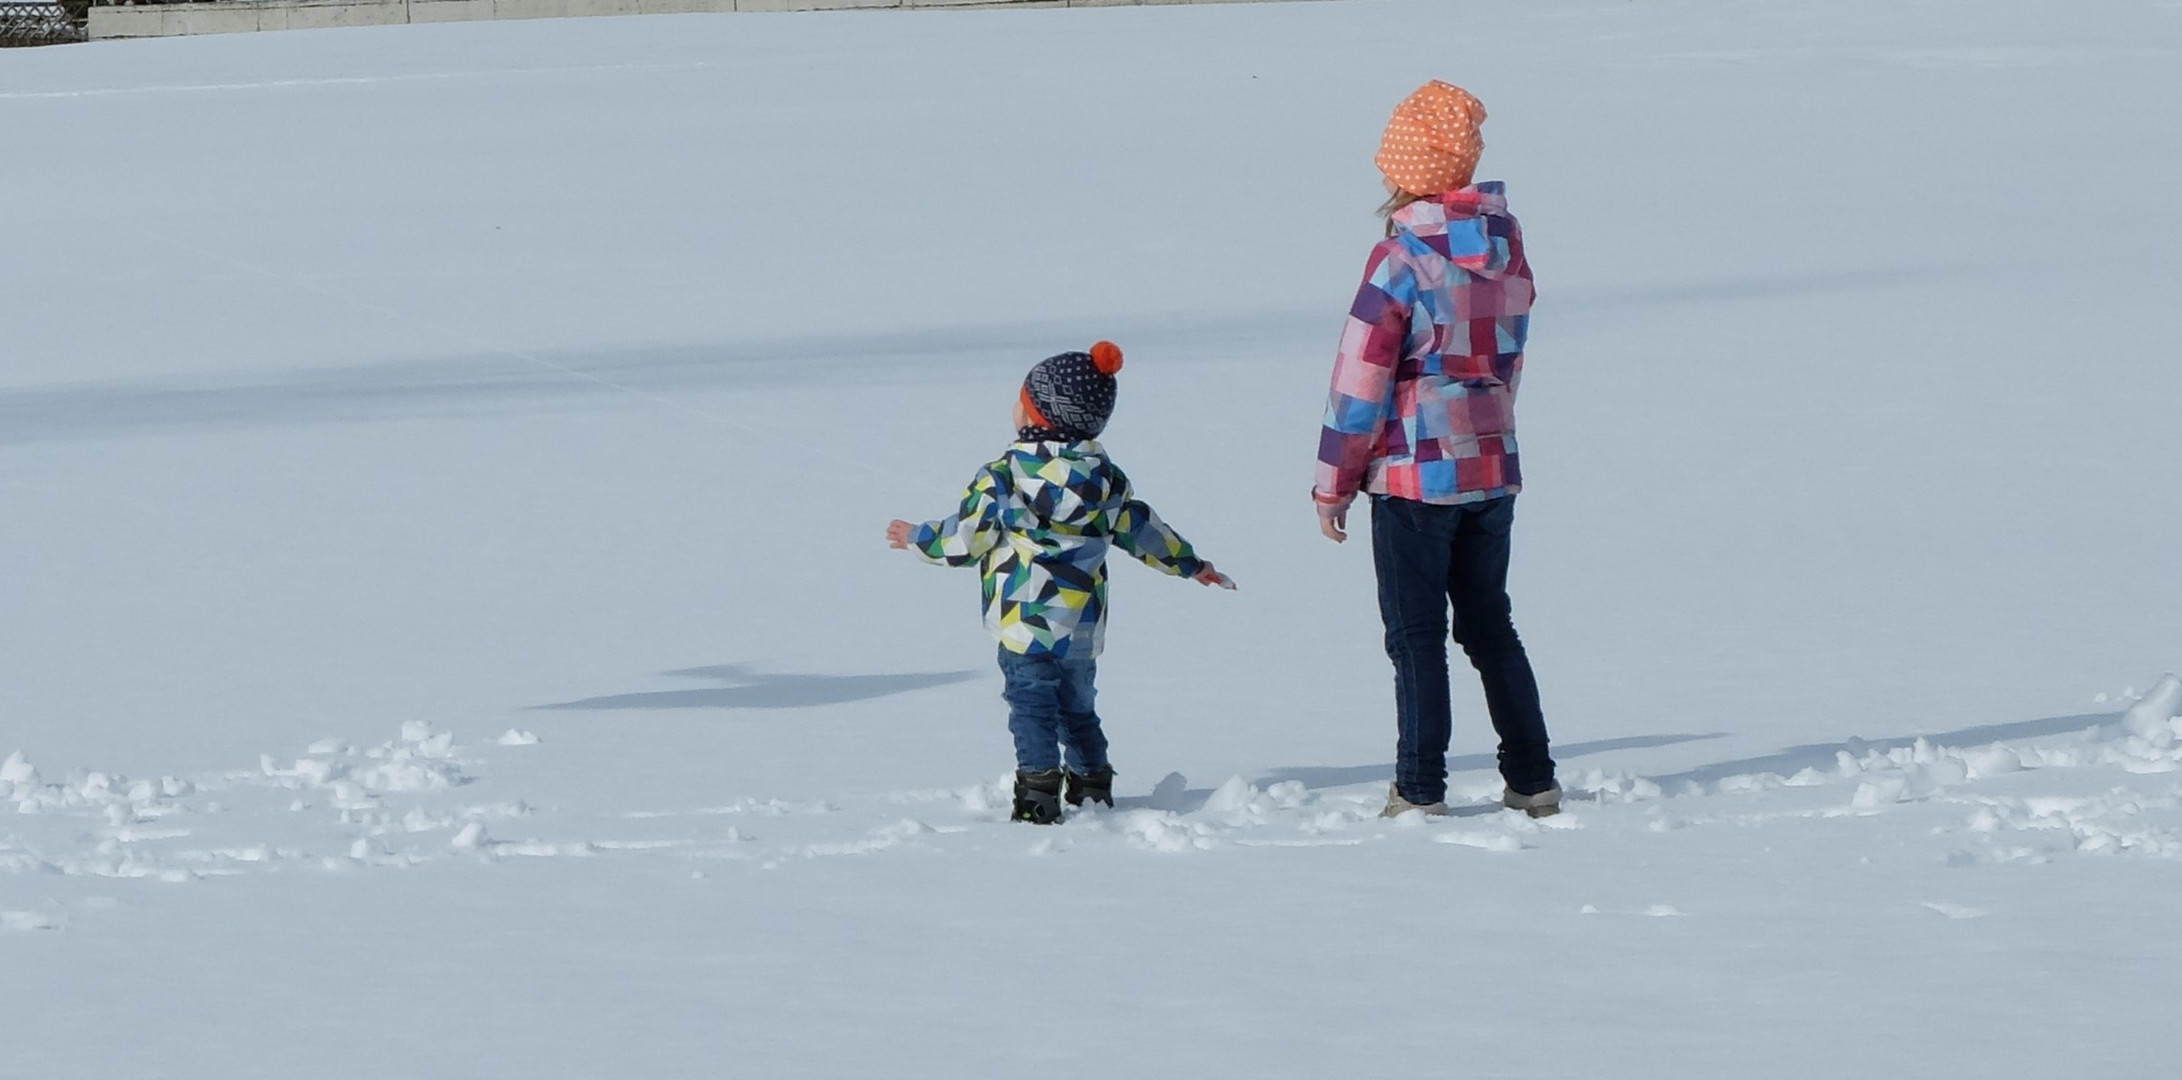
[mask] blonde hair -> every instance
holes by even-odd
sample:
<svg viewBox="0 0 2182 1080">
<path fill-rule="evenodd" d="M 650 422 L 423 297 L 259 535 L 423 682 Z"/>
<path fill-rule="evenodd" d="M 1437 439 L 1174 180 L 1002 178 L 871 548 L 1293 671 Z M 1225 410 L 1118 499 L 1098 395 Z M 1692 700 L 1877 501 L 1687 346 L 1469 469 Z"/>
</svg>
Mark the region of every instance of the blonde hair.
<svg viewBox="0 0 2182 1080">
<path fill-rule="evenodd" d="M 1391 238 L 1395 233 L 1396 228 L 1392 220 L 1393 215 L 1410 205 L 1426 199 L 1430 196 L 1422 196 L 1403 190 L 1397 190 L 1378 208 L 1377 213 L 1384 221 L 1386 236 Z"/>
</svg>

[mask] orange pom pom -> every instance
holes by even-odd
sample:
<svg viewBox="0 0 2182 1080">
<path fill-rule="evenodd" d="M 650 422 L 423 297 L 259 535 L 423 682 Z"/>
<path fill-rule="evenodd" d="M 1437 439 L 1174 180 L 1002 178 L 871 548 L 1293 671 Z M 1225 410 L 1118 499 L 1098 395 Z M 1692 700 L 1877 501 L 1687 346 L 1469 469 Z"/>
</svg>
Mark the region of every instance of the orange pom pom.
<svg viewBox="0 0 2182 1080">
<path fill-rule="evenodd" d="M 1089 352 L 1095 368 L 1105 375 L 1112 376 L 1118 373 L 1122 368 L 1124 359 L 1121 349 L 1115 344 L 1109 341 L 1099 341 L 1092 346 Z"/>
</svg>

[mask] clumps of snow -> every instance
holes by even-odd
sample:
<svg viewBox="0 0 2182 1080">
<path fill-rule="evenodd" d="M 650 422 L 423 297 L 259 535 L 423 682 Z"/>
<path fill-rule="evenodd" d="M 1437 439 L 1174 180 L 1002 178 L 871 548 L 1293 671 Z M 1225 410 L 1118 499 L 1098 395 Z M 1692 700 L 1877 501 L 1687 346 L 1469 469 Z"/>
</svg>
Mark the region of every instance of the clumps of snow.
<svg viewBox="0 0 2182 1080">
<path fill-rule="evenodd" d="M 1852 740 L 1835 752 L 1779 769 L 1667 782 L 1601 768 L 1563 774 L 1570 801 L 1560 815 L 1536 820 L 1497 807 L 1501 783 L 1485 770 L 1454 777 L 1448 794 L 1458 819 L 1420 815 L 1383 820 L 1384 787 L 1363 783 L 1316 791 L 1297 780 L 1265 781 L 1234 774 L 1207 792 L 1177 772 L 1164 775 L 1147 795 L 1122 795 L 1117 808 L 1074 807 L 1056 828 L 1033 830 L 1007 822 L 1013 773 L 967 787 L 876 796 L 855 802 L 917 807 L 914 818 L 840 816 L 832 803 L 795 804 L 749 796 L 722 805 L 606 813 L 619 820 L 679 819 L 669 837 L 624 834 L 596 840 L 506 839 L 498 834 L 533 814 L 521 800 L 463 806 L 447 796 L 473 782 L 453 734 L 416 720 L 376 746 L 321 738 L 300 758 L 260 757 L 257 769 L 201 779 L 133 779 L 106 771 L 76 771 L 55 779 L 16 751 L 0 761 L 0 810 L 11 804 L 40 835 L 0 838 L 0 872 L 82 874 L 176 882 L 306 865 L 340 873 L 463 857 L 480 864 L 525 857 L 695 858 L 737 861 L 768 869 L 807 859 L 949 849 L 949 834 L 1005 829 L 1038 857 L 1104 844 L 1169 855 L 1218 849 L 1427 844 L 1504 854 L 1530 849 L 1591 820 L 1661 835 L 1728 822 L 1743 827 L 1791 817 L 1851 821 L 1889 814 L 1940 840 L 1932 852 L 1951 866 L 1974 867 L 2100 854 L 2182 858 L 2182 786 L 2156 791 L 2126 777 L 2182 770 L 2182 680 L 2164 681 L 2104 726 L 2047 736 L 1955 746 L 1930 739 L 1875 745 Z M 782 820 L 763 847 L 738 828 L 706 822 L 714 815 L 763 815 Z M 2083 781 L 2102 768 L 2118 785 L 2102 792 Z M 536 745 L 531 733 L 509 730 L 499 745 Z M 1685 913 L 1658 905 L 1619 913 L 1662 916 Z M 185 850 L 165 842 L 195 834 L 208 837 Z"/>
<path fill-rule="evenodd" d="M 1887 777 L 1860 783 L 1850 801 L 1851 806 L 1858 809 L 1875 809 L 1884 805 L 1900 801 L 1906 797 L 1908 789 L 1907 780 L 1901 777 Z"/>
<path fill-rule="evenodd" d="M 1108 811 L 1089 806 L 1071 813 L 1067 825 L 1121 836 L 1129 845 L 1145 850 L 1170 853 L 1212 849 L 1231 839 L 1249 846 L 1311 846 L 1351 842 L 1267 839 L 1254 835 L 1269 827 L 1289 827 L 1308 838 L 1347 828 L 1377 811 L 1375 805 L 1367 812 L 1354 802 L 1324 803 L 1300 781 L 1279 781 L 1261 788 L 1237 775 L 1213 790 L 1194 811 L 1188 810 L 1187 781 L 1180 773 L 1170 773 L 1156 785 L 1150 798 L 1121 800 L 1120 809 Z"/>
<path fill-rule="evenodd" d="M 2172 815 L 2182 801 L 2174 795 L 2154 796 L 2122 789 L 2095 796 L 1982 797 L 1965 822 L 1965 829 L 1984 843 L 1984 851 L 1972 853 L 1978 862 L 2002 862 L 2065 853 L 2150 855 L 2171 858 L 2182 857 L 2182 835 L 2146 820 L 2156 814 Z"/>
<path fill-rule="evenodd" d="M 36 786 L 40 778 L 37 769 L 27 761 L 22 751 L 16 750 L 0 763 L 0 784 Z"/>
<path fill-rule="evenodd" d="M 983 814 L 995 811 L 1006 811 L 1012 807 L 1013 775 L 1011 771 L 997 780 L 960 789 L 954 795 L 964 810 L 978 814 Z"/>
<path fill-rule="evenodd" d="M 450 732 L 437 732 L 425 721 L 403 723 L 397 738 L 363 750 L 338 737 L 312 742 L 304 756 L 284 763 L 269 754 L 260 755 L 257 768 L 194 781 L 170 776 L 136 780 L 96 769 L 73 772 L 56 782 L 46 777 L 19 750 L 0 760 L 0 807 L 11 803 L 18 814 L 53 819 L 41 846 L 0 854 L 0 871 L 43 872 L 180 882 L 283 862 L 313 860 L 330 868 L 365 865 L 409 865 L 425 856 L 388 848 L 389 836 L 442 831 L 479 818 L 510 817 L 529 812 L 520 802 L 469 808 L 456 815 L 418 800 L 470 784 Z M 328 823 L 339 829 L 333 850 L 347 850 L 350 857 L 319 856 L 234 832 L 239 828 L 267 824 L 267 814 L 309 815 L 319 805 L 339 816 Z M 167 850 L 159 842 L 189 836 L 228 810 L 229 799 L 248 812 L 208 830 L 228 842 L 203 849 Z M 192 827 L 151 826 L 147 824 L 172 817 Z M 313 825 L 275 825 L 287 833 Z M 217 790 L 221 799 L 195 798 Z M 395 798 L 412 804 L 390 809 Z"/>
<path fill-rule="evenodd" d="M 2163 682 L 2122 716 L 2119 724 L 2052 738 L 2003 741 L 1962 746 L 1938 744 L 1924 737 L 1902 745 L 1871 747 L 1856 739 L 1835 752 L 1832 767 L 1806 766 L 1785 777 L 1775 772 L 1736 773 L 1707 783 L 1685 780 L 1671 793 L 1674 798 L 1758 794 L 1780 788 L 1818 788 L 1848 780 L 1857 781 L 1849 806 L 1857 810 L 1873 809 L 1896 802 L 1925 800 L 1963 785 L 2027 770 L 2107 766 L 2138 774 L 2182 771 L 2182 716 L 2182 681 Z M 1600 803 L 1647 801 L 1667 794 L 1658 783 L 1622 774 L 1591 770 L 1563 780 L 1570 792 L 1587 794 Z"/>
<path fill-rule="evenodd" d="M 2064 768 L 2111 767 L 2132 774 L 2166 773 L 2182 769 L 2182 749 L 2164 741 L 2110 728 L 2090 730 L 2052 739 L 1995 742 L 1961 747 L 1938 744 L 1922 737 L 1907 745 L 1868 749 L 1860 756 L 1846 749 L 1836 752 L 1834 768 L 1828 774 L 1808 768 L 1785 780 L 1772 773 L 1727 777 L 1715 786 L 1721 794 L 1747 794 L 1782 786 L 1813 787 L 1844 781 L 1856 781 L 1848 806 L 1855 810 L 1875 810 L 1896 803 L 1929 800 L 1966 785 L 2029 770 Z"/>
<path fill-rule="evenodd" d="M 162 800 L 178 797 L 195 789 L 188 782 L 165 776 L 158 781 L 136 780 L 99 771 L 75 772 L 58 784 L 44 781 L 38 769 L 17 750 L 0 764 L 0 802 L 12 802 L 19 814 L 32 815 L 51 813 L 88 812 L 104 818 L 111 826 L 152 819 L 173 812 L 173 807 Z"/>
<path fill-rule="evenodd" d="M 428 722 L 411 721 L 403 723 L 400 738 L 360 752 L 337 738 L 314 743 L 308 756 L 281 767 L 270 754 L 260 756 L 260 775 L 286 788 L 327 791 L 335 808 L 345 811 L 375 810 L 385 794 L 445 791 L 471 782 L 453 753 L 453 732 L 435 733 Z"/>
<path fill-rule="evenodd" d="M 1450 800 L 1470 807 L 1469 813 L 1492 813 L 1492 829 L 1434 833 L 1440 820 L 1420 813 L 1389 820 L 1380 819 L 1385 791 L 1312 790 L 1300 779 L 1257 783 L 1235 774 L 1208 792 L 1192 792 L 1184 775 L 1169 772 L 1146 797 L 1122 795 L 1113 810 L 1090 805 L 1069 810 L 1058 838 L 1033 840 L 1036 854 L 1063 852 L 1078 838 L 1113 836 L 1138 849 L 1163 853 L 1206 851 L 1231 843 L 1246 847 L 1301 847 L 1350 846 L 1387 840 L 1391 830 L 1442 843 L 1499 851 L 1521 850 L 1544 831 L 1580 828 L 1576 814 L 1537 820 L 1499 810 L 1500 783 L 1451 788 Z M 964 809 L 990 822 L 1008 805 L 1010 778 L 954 792 Z M 1593 775 L 1593 789 L 1657 798 L 1657 787 L 1647 781 Z M 873 850 L 868 844 L 847 845 L 846 850 Z"/>
<path fill-rule="evenodd" d="M 1273 814 L 1298 809 L 1308 800 L 1309 794 L 1302 781 L 1291 780 L 1275 783 L 1262 790 L 1238 775 L 1232 776 L 1211 794 L 1201 808 L 1202 814 L 1224 818 L 1229 825 L 1263 825 Z"/>
<path fill-rule="evenodd" d="M 496 740 L 498 745 L 510 747 L 529 746 L 537 745 L 543 740 L 532 731 L 510 728 Z"/>
<path fill-rule="evenodd" d="M 1969 803 L 1962 825 L 1935 831 L 1965 833 L 1974 843 L 1946 854 L 1948 865 L 1967 866 L 2044 862 L 2063 854 L 2116 854 L 2182 858 L 2182 833 L 2173 824 L 2178 796 L 2119 786 L 2101 795 L 2003 795 L 1979 789 L 1991 781 L 2044 771 L 2070 771 L 2068 786 L 2080 792 L 2084 770 L 2105 769 L 2127 775 L 2157 775 L 2182 770 L 2182 680 L 2169 675 L 2107 725 L 2056 735 L 1955 746 L 1920 738 L 1906 744 L 1872 747 L 1855 739 L 1835 753 L 1831 769 L 1805 768 L 1785 780 L 1770 772 L 1728 777 L 1711 786 L 1717 794 L 1746 796 L 1777 788 L 1847 787 L 1846 810 L 1826 810 L 1823 815 L 1871 816 L 1918 804 Z M 1621 785 L 1588 776 L 1572 788 L 1600 791 L 1603 802 Z M 1684 827 L 1689 823 L 1656 817 L 1648 826 L 1656 833 Z"/>
<path fill-rule="evenodd" d="M 1216 827 L 1207 822 L 1189 822 L 1174 811 L 1151 809 L 1133 809 L 1105 816 L 1100 823 L 1123 836 L 1134 845 L 1149 850 L 1169 853 L 1210 849 L 1218 844 Z"/>
<path fill-rule="evenodd" d="M 416 833 L 437 831 L 450 827 L 453 819 L 446 815 L 429 811 L 420 805 L 412 808 L 399 820 L 403 830 L 410 833 Z"/>
<path fill-rule="evenodd" d="M 1961 757 L 1966 779 L 1981 779 L 2004 775 L 2022 770 L 2025 766 L 2021 754 L 2012 747 L 1997 743 L 1961 750 Z"/>
<path fill-rule="evenodd" d="M 1722 794 L 1744 794 L 1764 791 L 1787 785 L 1787 779 L 1775 773 L 1756 773 L 1727 776 L 1717 782 L 1717 791 Z"/>
<path fill-rule="evenodd" d="M 1664 793 L 1660 785 L 1649 779 L 1620 772 L 1609 772 L 1597 769 L 1590 769 L 1563 779 L 1564 792 L 1587 794 L 1593 801 L 1603 803 L 1626 803 L 1651 801 L 1662 798 Z M 1497 798 L 1497 787 L 1483 795 L 1487 798 Z"/>
<path fill-rule="evenodd" d="M 1258 793 L 1256 787 L 1248 783 L 1240 775 L 1232 776 L 1211 794 L 1202 808 L 1207 813 L 1231 814 L 1247 809 L 1253 796 Z"/>
<path fill-rule="evenodd" d="M 2164 748 L 2173 744 L 2182 732 L 2182 678 L 2170 673 L 2165 675 L 2141 698 L 2124 711 L 2121 720 L 2122 730 L 2154 747 Z"/>
</svg>

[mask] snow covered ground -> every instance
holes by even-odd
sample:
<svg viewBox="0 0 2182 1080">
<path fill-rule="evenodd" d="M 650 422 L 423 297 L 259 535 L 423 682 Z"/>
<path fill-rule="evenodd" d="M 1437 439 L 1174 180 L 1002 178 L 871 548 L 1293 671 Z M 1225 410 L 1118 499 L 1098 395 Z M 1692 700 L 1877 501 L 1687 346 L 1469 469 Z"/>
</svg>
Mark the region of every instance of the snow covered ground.
<svg viewBox="0 0 2182 1080">
<path fill-rule="evenodd" d="M 0 191 L 34 196 L 0 247 L 0 1074 L 200 1077 L 1326 1075 L 2164 1075 L 2175 1048 L 2158 1017 L 2182 987 L 2182 748 L 2155 679 L 2182 665 L 2182 366 L 2175 363 L 2182 4 L 2155 2 L 1365 2 L 1010 12 L 703 16 L 410 27 L 117 43 L 0 55 Z M 1492 108 L 1485 162 L 1525 220 L 1543 294 L 1522 406 L 1526 473 L 1514 590 L 1574 802 L 1542 823 L 1498 811 L 1481 703 L 1460 690 L 1454 819 L 1378 821 L 1393 735 L 1366 552 L 1318 537 L 1304 495 L 1332 341 L 1376 224 L 1371 150 L 1388 107 L 1426 77 L 1464 82 Z M 1217 594 L 1119 566 L 1101 699 L 1121 771 L 1121 806 L 1045 830 L 1003 822 L 1008 747 L 973 581 L 885 549 L 887 518 L 937 516 L 1004 442 L 1012 389 L 1031 360 L 1104 336 L 1130 353 L 1109 445 L 1150 500 L 1243 587 Z"/>
</svg>

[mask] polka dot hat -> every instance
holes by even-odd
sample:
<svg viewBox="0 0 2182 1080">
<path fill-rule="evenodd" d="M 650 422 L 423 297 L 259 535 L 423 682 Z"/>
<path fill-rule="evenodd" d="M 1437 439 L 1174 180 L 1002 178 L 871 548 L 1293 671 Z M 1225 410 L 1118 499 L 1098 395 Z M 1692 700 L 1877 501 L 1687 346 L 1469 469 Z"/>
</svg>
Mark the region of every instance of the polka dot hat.
<svg viewBox="0 0 2182 1080">
<path fill-rule="evenodd" d="M 1116 375 L 1124 364 L 1121 349 L 1111 342 L 1103 341 L 1094 344 L 1088 352 L 1067 352 L 1044 359 L 1031 368 L 1022 386 L 1022 399 L 1033 425 L 1024 431 L 1027 438 L 1095 439 L 1107 424 L 1115 404 L 1117 389 Z"/>
<path fill-rule="evenodd" d="M 1415 91 L 1397 106 L 1385 130 L 1375 162 L 1382 172 L 1402 190 L 1416 196 L 1429 196 L 1470 185 L 1483 145 L 1479 127 L 1488 115 L 1481 101 L 1462 88 L 1436 79 Z"/>
</svg>

